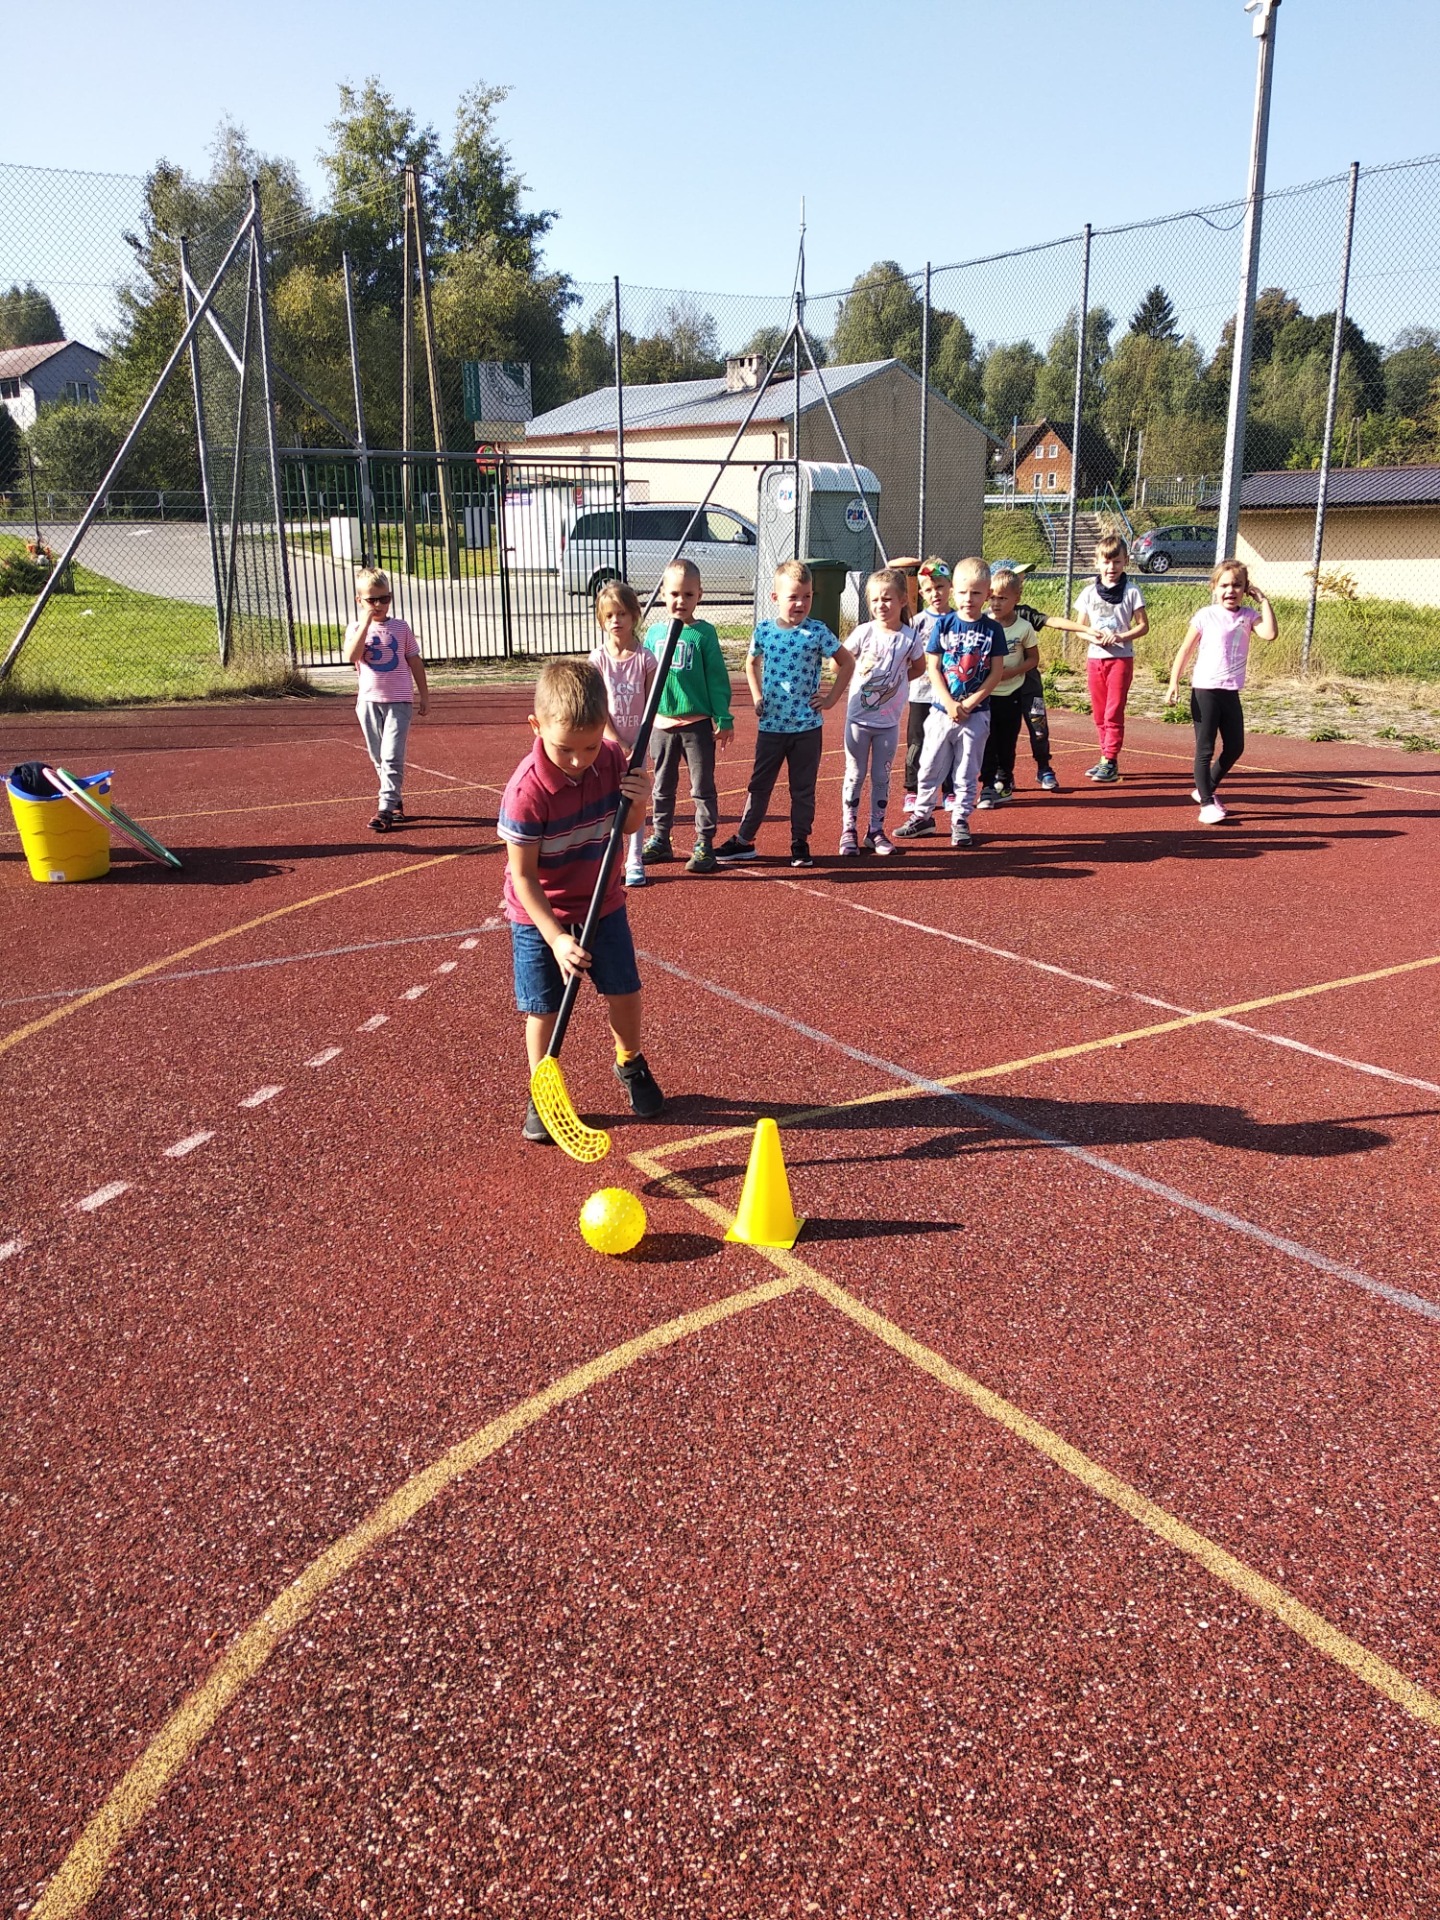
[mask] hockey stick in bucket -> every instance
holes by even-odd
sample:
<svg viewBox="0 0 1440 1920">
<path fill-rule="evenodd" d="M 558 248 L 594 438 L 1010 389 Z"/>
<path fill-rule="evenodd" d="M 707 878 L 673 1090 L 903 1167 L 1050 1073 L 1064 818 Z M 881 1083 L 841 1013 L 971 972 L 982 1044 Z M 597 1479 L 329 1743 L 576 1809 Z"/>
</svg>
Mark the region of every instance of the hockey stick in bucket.
<svg viewBox="0 0 1440 1920">
<path fill-rule="evenodd" d="M 577 1114 L 565 1083 L 558 1059 L 579 989 L 582 973 L 573 971 L 568 977 L 547 1052 L 532 1071 L 529 1092 L 537 1112 L 557 1145 L 571 1158 L 587 1165 L 603 1158 L 610 1151 L 609 1133 L 588 1127 Z M 588 909 L 579 937 L 580 946 L 588 949 L 624 838 L 624 824 L 630 803 L 621 794 Z M 680 618 L 672 619 L 626 771 L 631 772 L 643 763 L 664 686 L 684 623 Z"/>
<path fill-rule="evenodd" d="M 102 801 L 85 788 L 65 768 L 55 768 L 45 765 L 42 772 L 52 786 L 88 814 L 107 825 L 115 827 L 140 850 L 161 864 L 179 870 L 182 865 L 180 858 L 151 836 L 116 805 Z"/>
</svg>

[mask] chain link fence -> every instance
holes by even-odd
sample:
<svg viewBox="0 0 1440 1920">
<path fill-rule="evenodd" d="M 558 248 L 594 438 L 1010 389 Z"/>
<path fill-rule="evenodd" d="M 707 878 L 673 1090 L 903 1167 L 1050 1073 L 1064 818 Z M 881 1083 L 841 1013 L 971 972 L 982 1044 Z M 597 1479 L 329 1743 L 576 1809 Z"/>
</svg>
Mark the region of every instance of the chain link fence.
<svg viewBox="0 0 1440 1920">
<path fill-rule="evenodd" d="M 383 564 L 429 658 L 457 664 L 589 647 L 594 581 L 624 566 L 648 592 L 656 542 L 688 527 L 717 619 L 739 631 L 751 615 L 763 470 L 798 459 L 869 467 L 880 481 L 876 521 L 887 554 L 982 551 L 1032 564 L 1035 600 L 1058 610 L 1106 526 L 1124 531 L 1147 582 L 1158 668 L 1209 589 L 1245 203 L 1237 201 L 918 270 L 861 262 L 849 287 L 746 296 L 572 281 L 478 238 L 458 246 L 416 175 L 386 178 L 317 213 L 282 168 L 261 173 L 257 196 L 234 165 L 203 184 L 165 167 L 146 179 L 0 167 L 0 650 L 10 654 L 48 580 L 49 598 L 13 663 L 12 687 L 69 698 L 157 697 L 337 664 L 358 564 Z M 1440 158 L 1360 170 L 1347 175 L 1269 193 L 1264 204 L 1239 549 L 1281 609 L 1281 665 L 1299 668 L 1313 592 L 1312 671 L 1440 673 Z M 205 296 L 210 307 L 118 468 L 113 461 Z M 56 566 L 88 513 L 72 565 Z M 1335 356 L 1343 270 L 1346 316 Z"/>
</svg>

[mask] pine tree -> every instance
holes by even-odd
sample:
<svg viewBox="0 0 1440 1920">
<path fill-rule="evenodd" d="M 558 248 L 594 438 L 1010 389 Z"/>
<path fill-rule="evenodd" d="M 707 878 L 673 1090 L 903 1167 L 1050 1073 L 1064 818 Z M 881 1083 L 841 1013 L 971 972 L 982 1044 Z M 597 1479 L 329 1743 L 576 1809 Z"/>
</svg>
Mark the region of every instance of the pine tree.
<svg viewBox="0 0 1440 1920">
<path fill-rule="evenodd" d="M 1130 321 L 1129 333 L 1157 340 L 1173 341 L 1179 338 L 1178 317 L 1171 301 L 1163 286 L 1157 284 L 1148 291 Z"/>
</svg>

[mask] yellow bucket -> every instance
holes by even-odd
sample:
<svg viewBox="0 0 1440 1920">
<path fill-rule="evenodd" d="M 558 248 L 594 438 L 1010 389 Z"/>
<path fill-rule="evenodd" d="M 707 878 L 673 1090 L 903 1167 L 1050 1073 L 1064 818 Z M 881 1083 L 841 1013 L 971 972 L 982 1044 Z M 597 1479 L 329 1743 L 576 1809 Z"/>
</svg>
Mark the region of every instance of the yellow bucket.
<svg viewBox="0 0 1440 1920">
<path fill-rule="evenodd" d="M 82 881 L 104 876 L 110 868 L 110 842 L 107 828 L 76 803 L 59 793 L 41 800 L 19 790 L 6 779 L 8 797 L 32 878 L 41 883 Z M 108 800 L 113 770 L 79 778 L 78 783 L 103 801 Z"/>
</svg>

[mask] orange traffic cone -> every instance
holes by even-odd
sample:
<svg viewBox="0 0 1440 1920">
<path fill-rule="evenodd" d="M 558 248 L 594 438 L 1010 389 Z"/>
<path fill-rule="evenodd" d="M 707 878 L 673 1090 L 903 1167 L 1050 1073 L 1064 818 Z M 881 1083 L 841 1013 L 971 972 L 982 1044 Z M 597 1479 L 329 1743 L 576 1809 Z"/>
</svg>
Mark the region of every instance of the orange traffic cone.
<svg viewBox="0 0 1440 1920">
<path fill-rule="evenodd" d="M 773 1118 L 762 1119 L 757 1123 L 737 1216 L 726 1236 L 727 1241 L 772 1248 L 791 1248 L 804 1224 L 793 1211 L 778 1129 Z"/>
</svg>

